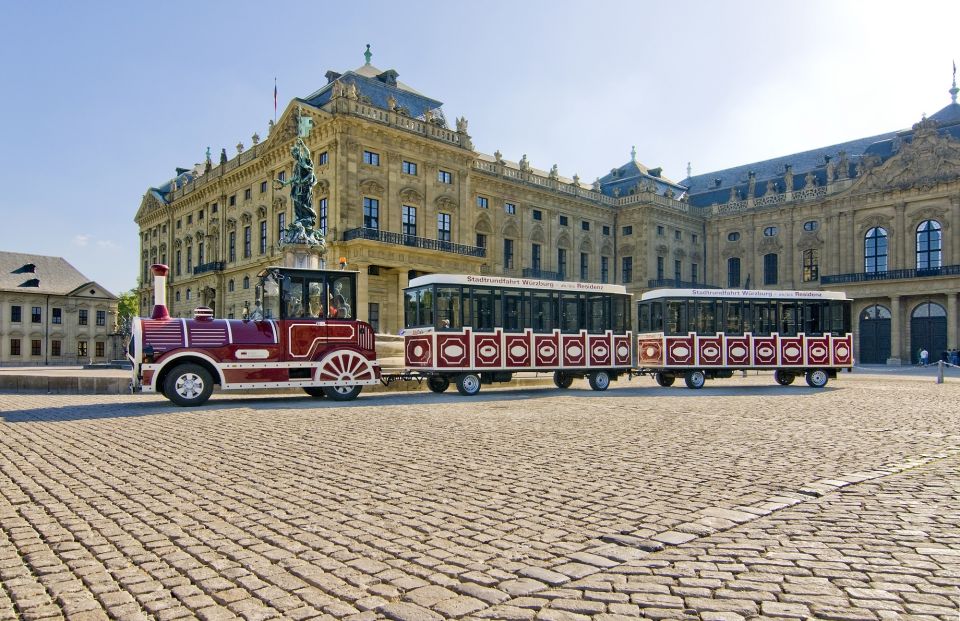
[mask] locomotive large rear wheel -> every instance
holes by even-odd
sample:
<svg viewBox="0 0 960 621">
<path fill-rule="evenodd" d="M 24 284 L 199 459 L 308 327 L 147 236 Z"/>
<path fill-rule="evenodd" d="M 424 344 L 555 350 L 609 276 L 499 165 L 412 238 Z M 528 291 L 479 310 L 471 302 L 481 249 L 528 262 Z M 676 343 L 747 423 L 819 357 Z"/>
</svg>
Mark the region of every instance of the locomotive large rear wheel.
<svg viewBox="0 0 960 621">
<path fill-rule="evenodd" d="M 461 395 L 470 396 L 476 395 L 479 391 L 481 386 L 481 381 L 478 375 L 471 373 L 468 373 L 457 376 L 456 381 L 457 388 Z"/>
<path fill-rule="evenodd" d="M 327 397 L 336 401 L 349 401 L 355 399 L 360 393 L 362 389 L 363 385 L 356 385 L 352 386 L 326 386 L 323 389 Z"/>
</svg>

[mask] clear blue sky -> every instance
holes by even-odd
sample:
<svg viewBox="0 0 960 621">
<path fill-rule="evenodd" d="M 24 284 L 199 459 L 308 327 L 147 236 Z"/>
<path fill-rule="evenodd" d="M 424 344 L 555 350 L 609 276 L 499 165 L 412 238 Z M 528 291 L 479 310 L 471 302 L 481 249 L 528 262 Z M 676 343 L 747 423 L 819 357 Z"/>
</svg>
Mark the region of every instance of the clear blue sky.
<svg viewBox="0 0 960 621">
<path fill-rule="evenodd" d="M 265 131 L 273 112 L 273 79 L 277 77 L 281 108 L 293 97 L 307 95 L 324 84 L 326 70 L 346 71 L 363 65 L 364 44 L 372 44 L 374 66 L 398 71 L 401 81 L 443 102 L 447 117 L 467 116 L 476 149 L 516 160 L 526 153 L 533 166 L 591 180 L 626 162 L 634 144 L 640 161 L 679 181 L 689 160 L 696 174 L 907 127 L 948 104 L 952 59 L 960 57 L 960 2 L 642 2 L 488 1 L 482 2 L 355 2 L 346 7 L 330 2 L 39 2 L 0 0 L 0 137 L 0 250 L 63 256 L 90 278 L 118 293 L 136 285 L 138 241 L 133 218 L 145 189 L 170 179 L 175 168 L 201 162 L 207 145 L 216 154 Z"/>
</svg>

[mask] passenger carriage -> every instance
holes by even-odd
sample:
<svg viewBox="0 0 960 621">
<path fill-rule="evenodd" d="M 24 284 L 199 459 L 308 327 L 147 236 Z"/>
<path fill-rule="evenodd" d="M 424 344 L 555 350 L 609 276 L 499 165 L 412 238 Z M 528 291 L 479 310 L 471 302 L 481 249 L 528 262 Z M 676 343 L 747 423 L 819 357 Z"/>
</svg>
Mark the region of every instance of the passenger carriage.
<svg viewBox="0 0 960 621">
<path fill-rule="evenodd" d="M 223 389 L 249 389 L 299 387 L 312 396 L 343 400 L 354 399 L 365 385 L 379 383 L 380 370 L 376 357 L 374 332 L 369 324 L 355 319 L 357 273 L 352 271 L 312 270 L 272 267 L 261 272 L 260 298 L 246 319 L 214 319 L 209 308 L 198 308 L 193 318 L 170 318 L 166 305 L 166 265 L 154 265 L 156 303 L 151 318 L 135 318 L 128 353 L 133 366 L 133 388 L 145 392 L 159 392 L 178 405 L 199 405 L 208 400 L 216 384 Z"/>
<path fill-rule="evenodd" d="M 728 377 L 738 370 L 773 370 L 776 382 L 786 386 L 802 375 L 811 387 L 822 387 L 842 369 L 850 369 L 853 364 L 851 324 L 851 300 L 839 292 L 803 291 L 679 289 L 661 289 L 644 293 L 638 303 L 637 365 L 642 373 L 650 373 L 661 386 L 671 386 L 681 376 L 689 388 L 701 388 L 706 379 Z"/>
<path fill-rule="evenodd" d="M 611 381 L 631 371 L 632 353 L 630 317 L 631 297 L 622 286 L 617 285 L 466 275 L 433 274 L 412 279 L 404 293 L 405 306 L 404 355 L 406 369 L 427 377 L 429 388 L 435 392 L 443 392 L 454 382 L 462 395 L 476 394 L 483 383 L 510 381 L 517 372 L 551 372 L 556 386 L 567 389 L 575 378 L 587 378 L 593 390 L 605 390 Z"/>
</svg>

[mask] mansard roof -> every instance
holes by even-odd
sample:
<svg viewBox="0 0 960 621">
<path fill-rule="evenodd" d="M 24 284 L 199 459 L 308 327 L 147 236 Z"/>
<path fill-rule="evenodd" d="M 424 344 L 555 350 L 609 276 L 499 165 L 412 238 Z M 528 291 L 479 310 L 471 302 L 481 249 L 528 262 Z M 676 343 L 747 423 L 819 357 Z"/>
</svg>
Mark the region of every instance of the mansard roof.
<svg viewBox="0 0 960 621">
<path fill-rule="evenodd" d="M 114 295 L 101 286 L 91 281 L 63 258 L 23 253 L 0 251 L 0 290 L 55 295 L 67 295 L 87 286 L 97 291 L 100 297 L 115 299 Z"/>
<path fill-rule="evenodd" d="M 335 83 L 339 82 L 346 86 L 350 84 L 355 85 L 361 98 L 367 98 L 370 104 L 383 109 L 389 109 L 388 100 L 392 96 L 397 106 L 410 116 L 416 118 L 424 115 L 426 111 L 434 111 L 442 107 L 442 102 L 425 96 L 407 85 L 397 80 L 398 73 L 392 69 L 384 71 L 368 63 L 358 68 L 343 74 L 332 71 L 327 72 L 328 83 L 320 89 L 302 99 L 315 107 L 321 107 L 331 100 Z"/>
<path fill-rule="evenodd" d="M 960 124 L 960 104 L 953 102 L 929 117 L 929 118 L 938 122 L 938 125 L 942 128 L 951 125 Z"/>
<path fill-rule="evenodd" d="M 663 195 L 669 192 L 678 197 L 684 192 L 684 188 L 680 185 L 663 176 L 661 168 L 649 168 L 635 160 L 635 152 L 629 161 L 623 165 L 613 169 L 606 175 L 600 178 L 601 192 L 608 196 L 627 196 L 652 186 L 657 194 Z"/>
</svg>

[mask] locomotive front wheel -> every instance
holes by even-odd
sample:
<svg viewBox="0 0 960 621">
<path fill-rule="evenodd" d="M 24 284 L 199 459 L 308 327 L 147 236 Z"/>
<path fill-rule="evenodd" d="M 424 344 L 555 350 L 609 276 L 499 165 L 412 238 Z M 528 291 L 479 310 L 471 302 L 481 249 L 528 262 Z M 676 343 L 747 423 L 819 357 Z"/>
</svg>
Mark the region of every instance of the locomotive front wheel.
<svg viewBox="0 0 960 621">
<path fill-rule="evenodd" d="M 450 384 L 449 378 L 445 376 L 430 376 L 427 381 L 428 388 L 435 393 L 442 393 L 446 391 Z"/>
<path fill-rule="evenodd" d="M 323 387 L 303 387 L 304 392 L 311 397 L 316 398 L 322 398 L 326 396 L 325 391 Z"/>
<path fill-rule="evenodd" d="M 573 379 L 574 379 L 572 375 L 562 372 L 558 371 L 553 374 L 553 379 L 554 383 L 557 387 L 561 389 L 565 389 L 569 388 L 572 384 Z"/>
<path fill-rule="evenodd" d="M 807 371 L 805 376 L 806 382 L 810 387 L 817 388 L 822 388 L 827 385 L 829 378 L 828 373 L 822 369 L 813 369 Z"/>
<path fill-rule="evenodd" d="M 611 381 L 609 373 L 605 371 L 598 371 L 590 374 L 588 377 L 589 384 L 592 389 L 596 391 L 605 391 L 609 386 Z"/>
<path fill-rule="evenodd" d="M 703 387 L 705 383 L 705 375 L 703 371 L 699 370 L 690 370 L 685 375 L 684 379 L 688 388 L 693 389 L 699 389 Z"/>
<path fill-rule="evenodd" d="M 354 399 L 358 396 L 362 389 L 362 385 L 355 385 L 353 386 L 327 386 L 323 388 L 324 392 L 328 398 L 337 401 L 349 401 Z"/>
<path fill-rule="evenodd" d="M 166 376 L 163 383 L 163 393 L 170 401 L 179 406 L 199 406 L 206 402 L 212 394 L 213 388 L 213 381 L 209 372 L 202 366 L 191 363 L 186 363 L 175 366 Z"/>
<path fill-rule="evenodd" d="M 669 387 L 673 385 L 675 381 L 675 376 L 662 373 L 663 372 L 654 372 L 654 378 L 657 384 L 662 387 Z"/>
<path fill-rule="evenodd" d="M 774 373 L 774 378 L 777 383 L 782 386 L 787 386 L 792 384 L 796 378 L 795 374 L 786 371 L 776 370 Z"/>
<path fill-rule="evenodd" d="M 470 373 L 458 375 L 456 381 L 456 386 L 461 395 L 470 396 L 476 395 L 479 391 L 481 386 L 481 381 L 478 375 Z"/>
</svg>

